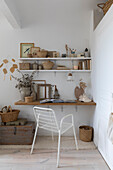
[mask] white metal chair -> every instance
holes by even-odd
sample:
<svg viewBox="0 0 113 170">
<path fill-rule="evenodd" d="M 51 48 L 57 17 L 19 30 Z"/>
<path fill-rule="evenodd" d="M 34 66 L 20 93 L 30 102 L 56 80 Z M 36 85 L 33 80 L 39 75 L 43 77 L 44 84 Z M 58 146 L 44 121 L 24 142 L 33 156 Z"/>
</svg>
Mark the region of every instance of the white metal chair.
<svg viewBox="0 0 113 170">
<path fill-rule="evenodd" d="M 73 128 L 74 136 L 76 147 L 77 151 L 78 150 L 78 146 L 77 141 L 75 130 L 74 123 L 73 115 L 71 114 L 67 115 L 62 118 L 60 122 L 60 127 L 58 124 L 54 110 L 53 110 L 49 108 L 45 108 L 37 107 L 35 106 L 33 109 L 37 124 L 36 126 L 35 133 L 33 141 L 31 150 L 31 154 L 32 154 L 34 146 L 37 133 L 39 127 L 40 128 L 41 128 L 52 132 L 52 136 L 53 136 L 53 132 L 58 133 L 59 138 L 58 139 L 58 146 L 57 163 L 57 167 L 59 166 L 60 150 L 60 143 L 61 135 L 65 133 L 65 132 L 71 128 Z M 71 123 L 69 123 L 65 122 L 66 119 L 70 117 L 71 119 Z"/>
</svg>

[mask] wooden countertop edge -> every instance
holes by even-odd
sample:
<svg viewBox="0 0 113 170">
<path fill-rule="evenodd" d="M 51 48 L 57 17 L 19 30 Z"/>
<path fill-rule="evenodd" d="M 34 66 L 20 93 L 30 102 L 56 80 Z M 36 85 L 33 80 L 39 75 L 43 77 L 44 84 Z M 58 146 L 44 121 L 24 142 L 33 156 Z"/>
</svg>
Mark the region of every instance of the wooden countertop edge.
<svg viewBox="0 0 113 170">
<path fill-rule="evenodd" d="M 26 103 L 21 101 L 18 101 L 13 104 L 18 105 L 96 105 L 96 103 L 94 102 L 88 102 L 84 103 L 84 102 L 70 103 L 49 103 L 39 104 L 41 103 L 37 101 L 35 102 Z"/>
</svg>

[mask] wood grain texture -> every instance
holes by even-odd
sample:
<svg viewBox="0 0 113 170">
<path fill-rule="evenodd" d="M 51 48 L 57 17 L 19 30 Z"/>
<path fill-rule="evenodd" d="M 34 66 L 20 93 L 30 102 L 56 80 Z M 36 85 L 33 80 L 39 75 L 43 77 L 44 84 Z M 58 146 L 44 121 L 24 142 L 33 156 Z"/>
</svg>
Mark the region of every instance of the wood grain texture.
<svg viewBox="0 0 113 170">
<path fill-rule="evenodd" d="M 31 145 L 33 140 L 35 125 L 35 123 L 33 122 L 29 122 L 25 125 L 17 126 L 2 126 L 1 124 L 0 129 L 0 144 L 3 145 Z"/>
<path fill-rule="evenodd" d="M 18 105 L 41 105 L 39 106 L 44 105 L 96 105 L 96 103 L 94 102 L 88 102 L 86 103 L 77 101 L 76 103 L 49 103 L 39 104 L 41 103 L 37 101 L 33 102 L 27 103 L 20 101 L 18 101 L 13 104 Z"/>
<path fill-rule="evenodd" d="M 30 154 L 29 150 L 28 150 L 22 149 L 24 150 L 0 150 L 0 170 L 43 170 L 58 170 L 58 168 L 56 168 L 56 163 L 57 151 L 55 150 L 34 150 L 34 154 L 30 155 Z M 78 151 L 74 150 L 66 151 L 61 151 L 60 164 L 60 169 L 63 170 L 109 170 L 109 169 L 101 156 L 97 150 L 82 150 Z"/>
</svg>

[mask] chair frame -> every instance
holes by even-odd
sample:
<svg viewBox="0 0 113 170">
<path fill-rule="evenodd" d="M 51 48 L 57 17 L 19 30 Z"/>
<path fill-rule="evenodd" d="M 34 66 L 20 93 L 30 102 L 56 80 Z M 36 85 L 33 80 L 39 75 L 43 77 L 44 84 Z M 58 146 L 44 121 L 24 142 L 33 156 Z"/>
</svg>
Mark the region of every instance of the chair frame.
<svg viewBox="0 0 113 170">
<path fill-rule="evenodd" d="M 34 137 L 31 149 L 31 153 L 30 151 L 31 155 L 33 152 L 35 142 L 38 130 L 40 127 L 39 122 L 40 124 L 39 120 L 40 122 L 39 118 L 41 114 L 36 115 L 37 113 L 34 111 L 37 110 L 46 111 L 44 112 L 49 111 L 53 114 L 54 120 L 56 124 L 56 133 L 58 133 L 58 146 L 57 161 L 57 167 L 59 167 L 60 154 L 60 150 L 61 136 L 63 134 L 71 128 L 73 128 L 74 138 L 77 151 L 78 149 L 78 145 L 76 135 L 74 123 L 74 119 L 72 114 L 67 115 L 62 118 L 60 122 L 60 126 L 58 126 L 58 124 L 54 110 L 49 108 L 43 108 L 35 106 L 33 109 L 37 124 L 36 125 Z M 71 118 L 71 122 L 69 127 L 63 131 L 62 132 L 62 128 L 64 121 L 68 118 L 70 117 Z M 51 131 L 52 133 L 52 140 L 53 138 L 53 134 L 54 130 L 52 128 L 50 129 L 48 130 Z M 47 130 L 49 129 L 43 128 L 46 130 Z"/>
</svg>

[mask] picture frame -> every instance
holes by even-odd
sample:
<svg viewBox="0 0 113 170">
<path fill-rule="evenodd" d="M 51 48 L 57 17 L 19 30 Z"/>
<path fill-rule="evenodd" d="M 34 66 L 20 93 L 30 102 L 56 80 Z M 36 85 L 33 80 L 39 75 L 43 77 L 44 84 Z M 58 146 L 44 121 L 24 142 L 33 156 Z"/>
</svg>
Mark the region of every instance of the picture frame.
<svg viewBox="0 0 113 170">
<path fill-rule="evenodd" d="M 46 99 L 51 99 L 51 84 L 38 84 L 37 87 L 37 99 L 38 101 Z"/>
<path fill-rule="evenodd" d="M 31 47 L 31 54 L 37 56 L 37 54 L 40 50 L 40 47 Z"/>
<path fill-rule="evenodd" d="M 40 84 L 46 84 L 46 80 L 32 80 L 35 84 L 34 85 L 34 89 L 37 94 L 37 85 Z"/>
<path fill-rule="evenodd" d="M 27 53 L 28 55 L 31 51 L 31 48 L 34 47 L 34 43 L 20 43 L 20 58 L 27 58 Z"/>
</svg>

